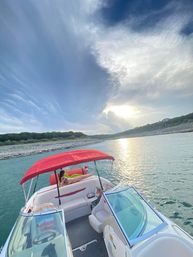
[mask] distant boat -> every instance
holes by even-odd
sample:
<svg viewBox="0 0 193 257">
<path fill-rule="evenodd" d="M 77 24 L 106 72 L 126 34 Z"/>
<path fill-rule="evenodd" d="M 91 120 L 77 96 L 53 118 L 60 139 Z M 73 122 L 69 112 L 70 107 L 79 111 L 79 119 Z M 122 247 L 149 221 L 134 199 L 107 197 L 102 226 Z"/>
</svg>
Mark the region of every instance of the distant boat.
<svg viewBox="0 0 193 257">
<path fill-rule="evenodd" d="M 113 186 L 111 182 L 100 176 L 97 164 L 99 160 L 106 160 L 113 161 L 114 157 L 96 150 L 75 150 L 54 155 L 44 158 L 34 164 L 24 175 L 20 182 L 23 189 L 26 202 L 0 254 L 1 257 L 37 257 L 41 256 L 54 257 L 163 257 L 193 257 L 193 241 L 192 237 L 171 221 L 152 207 L 136 189 L 132 186 Z M 97 174 L 80 180 L 75 183 L 69 184 L 63 186 L 59 185 L 59 179 L 57 170 L 74 165 L 79 165 L 79 168 L 75 169 L 69 173 L 71 175 L 85 173 L 85 169 L 80 168 L 80 164 L 84 165 L 93 162 Z M 50 178 L 51 185 L 43 188 L 35 192 L 38 178 L 42 173 L 54 172 L 54 178 L 52 174 Z M 29 190 L 27 194 L 25 191 L 25 186 L 27 181 L 29 185 Z"/>
</svg>

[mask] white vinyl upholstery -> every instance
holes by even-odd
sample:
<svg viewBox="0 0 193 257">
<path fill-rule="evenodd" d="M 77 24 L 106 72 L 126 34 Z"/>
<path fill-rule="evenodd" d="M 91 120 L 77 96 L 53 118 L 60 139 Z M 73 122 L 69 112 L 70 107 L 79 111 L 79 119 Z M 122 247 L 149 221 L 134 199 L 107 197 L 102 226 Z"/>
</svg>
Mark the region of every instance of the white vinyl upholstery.
<svg viewBox="0 0 193 257">
<path fill-rule="evenodd" d="M 51 186 L 42 189 L 37 192 L 35 196 L 31 201 L 31 205 L 34 207 L 37 207 L 45 203 L 51 203 L 55 206 L 62 207 L 64 211 L 66 222 L 85 215 L 89 215 L 91 212 L 91 203 L 95 198 L 88 198 L 88 195 L 91 194 L 95 195 L 96 188 L 100 186 L 98 178 L 96 176 L 92 176 L 88 178 L 76 183 L 64 186 L 59 188 L 61 197 L 60 196 L 61 202 L 61 206 L 59 206 L 58 195 L 56 185 Z M 104 189 L 111 186 L 110 182 L 101 177 Z"/>
<path fill-rule="evenodd" d="M 102 225 L 101 221 L 98 220 L 95 216 L 91 214 L 90 216 L 89 214 L 89 222 L 92 227 L 96 232 L 100 233 L 104 230 L 102 230 Z"/>
<path fill-rule="evenodd" d="M 107 220 L 110 216 L 110 215 L 106 208 L 105 207 L 104 203 L 104 199 L 103 196 L 97 206 L 96 205 L 92 211 L 91 215 L 89 215 L 89 220 L 90 224 L 96 232 L 101 233 L 102 233 Z"/>
<path fill-rule="evenodd" d="M 96 212 L 96 214 L 95 214 L 97 219 L 102 223 L 107 220 L 107 219 L 109 216 L 109 215 L 106 210 L 102 209 L 103 210 L 98 210 L 100 211 Z"/>
<path fill-rule="evenodd" d="M 79 208 L 83 206 L 87 205 L 87 202 L 85 198 L 81 197 L 70 201 L 63 204 L 62 205 L 61 207 L 64 209 L 64 212 L 67 212 L 73 209 Z"/>
</svg>

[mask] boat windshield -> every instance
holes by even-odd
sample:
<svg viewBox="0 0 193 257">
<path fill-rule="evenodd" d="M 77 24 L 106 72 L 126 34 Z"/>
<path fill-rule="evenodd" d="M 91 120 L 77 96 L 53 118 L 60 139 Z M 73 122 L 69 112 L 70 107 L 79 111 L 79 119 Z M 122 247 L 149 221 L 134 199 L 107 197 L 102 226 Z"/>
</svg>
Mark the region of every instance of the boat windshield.
<svg viewBox="0 0 193 257">
<path fill-rule="evenodd" d="M 20 215 L 17 221 L 8 246 L 7 255 L 9 257 L 32 257 L 30 256 L 37 257 L 41 256 L 52 257 L 67 257 L 66 240 L 66 234 L 64 220 L 62 211 L 48 212 L 50 213 L 27 215 Z"/>
<path fill-rule="evenodd" d="M 144 199 L 133 187 L 128 187 L 118 191 L 107 192 L 104 194 L 108 204 L 115 217 L 116 220 L 121 229 L 130 245 L 131 246 L 135 244 L 140 241 L 144 240 L 152 235 L 156 233 L 163 228 L 166 224 L 161 218 L 157 212 L 153 210 L 150 206 Z"/>
</svg>

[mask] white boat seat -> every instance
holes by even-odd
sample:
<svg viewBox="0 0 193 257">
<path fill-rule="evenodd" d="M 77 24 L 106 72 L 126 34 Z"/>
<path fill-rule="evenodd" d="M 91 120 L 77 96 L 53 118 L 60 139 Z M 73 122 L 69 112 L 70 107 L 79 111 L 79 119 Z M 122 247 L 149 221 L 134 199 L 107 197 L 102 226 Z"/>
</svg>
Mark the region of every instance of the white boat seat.
<svg viewBox="0 0 193 257">
<path fill-rule="evenodd" d="M 61 205 L 62 209 L 63 207 L 64 212 L 66 212 L 79 208 L 88 204 L 86 200 L 84 199 L 86 198 L 80 197 L 79 198 L 72 200 Z"/>
<path fill-rule="evenodd" d="M 108 219 L 110 215 L 104 207 L 104 201 L 105 200 L 101 199 L 98 205 L 92 210 L 92 214 L 90 215 L 89 216 L 89 222 L 90 224 L 96 232 L 101 233 L 102 233 L 107 220 Z"/>
<path fill-rule="evenodd" d="M 97 212 L 96 213 L 95 215 L 98 220 L 102 223 L 106 221 L 109 216 L 110 215 L 106 212 L 108 211 L 106 211 L 103 209 Z"/>
</svg>

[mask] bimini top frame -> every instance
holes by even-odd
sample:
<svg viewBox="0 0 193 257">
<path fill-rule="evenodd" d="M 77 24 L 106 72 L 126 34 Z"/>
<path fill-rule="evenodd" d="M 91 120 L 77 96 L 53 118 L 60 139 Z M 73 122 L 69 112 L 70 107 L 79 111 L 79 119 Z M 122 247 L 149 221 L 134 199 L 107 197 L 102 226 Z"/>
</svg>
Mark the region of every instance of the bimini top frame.
<svg viewBox="0 0 193 257">
<path fill-rule="evenodd" d="M 114 160 L 114 157 L 111 156 L 107 154 L 97 150 L 91 150 L 87 149 L 89 150 L 77 150 L 66 152 L 61 153 L 50 156 L 49 156 L 38 161 L 31 167 L 30 167 L 24 175 L 20 182 L 20 185 L 24 183 L 28 180 L 33 178 L 41 174 L 49 172 L 52 172 L 58 169 L 73 165 L 79 164 L 81 163 L 95 161 L 107 159 L 110 160 Z"/>
<path fill-rule="evenodd" d="M 30 167 L 24 175 L 20 182 L 22 186 L 24 194 L 25 199 L 26 203 L 29 198 L 31 192 L 33 181 L 35 177 L 37 178 L 34 189 L 34 193 L 37 183 L 39 175 L 44 173 L 53 172 L 55 173 L 55 177 L 57 182 L 57 186 L 59 205 L 61 204 L 60 199 L 60 195 L 58 182 L 58 178 L 56 174 L 56 169 L 61 169 L 68 166 L 75 165 L 87 162 L 94 162 L 96 171 L 97 173 L 101 188 L 103 191 L 103 188 L 100 177 L 99 172 L 96 165 L 96 161 L 101 160 L 114 160 L 114 157 L 111 156 L 103 152 L 97 150 L 93 150 L 88 149 L 84 150 L 75 150 L 61 153 L 49 156 L 38 161 L 31 167 Z M 26 194 L 24 186 L 26 182 L 31 179 L 31 183 L 30 184 L 28 193 Z"/>
</svg>

